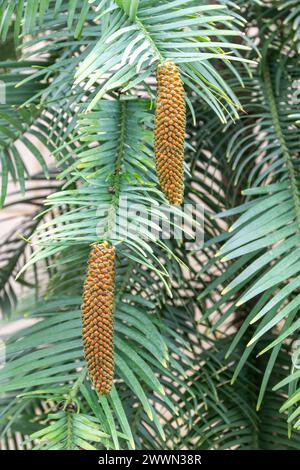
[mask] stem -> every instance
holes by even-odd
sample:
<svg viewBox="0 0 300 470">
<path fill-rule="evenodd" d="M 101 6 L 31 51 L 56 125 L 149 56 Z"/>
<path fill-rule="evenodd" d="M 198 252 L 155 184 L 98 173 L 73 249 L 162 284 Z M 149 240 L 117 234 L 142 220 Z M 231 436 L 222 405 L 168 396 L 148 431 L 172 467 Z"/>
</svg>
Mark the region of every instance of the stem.
<svg viewBox="0 0 300 470">
<path fill-rule="evenodd" d="M 297 182 L 296 172 L 293 165 L 292 158 L 289 151 L 285 138 L 284 134 L 281 127 L 279 115 L 273 90 L 271 77 L 269 65 L 267 61 L 266 61 L 264 66 L 263 73 L 266 90 L 267 95 L 270 107 L 271 114 L 274 127 L 281 149 L 284 161 L 287 167 L 291 183 L 291 187 L 293 195 L 293 199 L 295 207 L 297 224 L 298 228 L 298 232 L 300 235 L 300 201 Z"/>
</svg>

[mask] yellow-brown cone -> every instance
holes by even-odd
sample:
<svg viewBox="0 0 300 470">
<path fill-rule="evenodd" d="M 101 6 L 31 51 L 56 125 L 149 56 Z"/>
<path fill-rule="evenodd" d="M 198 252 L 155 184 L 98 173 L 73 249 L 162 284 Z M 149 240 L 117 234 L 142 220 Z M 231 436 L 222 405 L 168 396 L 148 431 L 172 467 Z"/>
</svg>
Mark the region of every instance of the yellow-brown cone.
<svg viewBox="0 0 300 470">
<path fill-rule="evenodd" d="M 170 203 L 175 205 L 179 205 L 183 202 L 184 180 L 183 176 L 184 152 L 185 114 L 184 90 L 179 69 L 173 62 L 167 62 L 158 66 L 157 73 L 157 97 L 155 127 L 155 149 L 156 169 L 161 187 Z"/>
<path fill-rule="evenodd" d="M 104 243 L 92 246 L 89 258 L 87 276 L 84 286 L 82 312 L 83 334 L 84 351 L 90 377 L 96 390 L 101 394 L 108 394 L 111 389 L 113 380 L 114 368 L 113 319 L 115 284 L 115 248 L 104 241 Z"/>
</svg>

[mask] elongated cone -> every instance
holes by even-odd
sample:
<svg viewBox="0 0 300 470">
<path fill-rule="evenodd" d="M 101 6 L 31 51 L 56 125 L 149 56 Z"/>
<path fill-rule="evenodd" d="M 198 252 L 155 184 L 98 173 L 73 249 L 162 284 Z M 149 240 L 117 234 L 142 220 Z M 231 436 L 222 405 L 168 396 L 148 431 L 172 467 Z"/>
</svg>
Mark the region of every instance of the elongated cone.
<svg viewBox="0 0 300 470">
<path fill-rule="evenodd" d="M 114 370 L 113 318 L 115 283 L 115 248 L 104 241 L 104 243 L 92 246 L 89 258 L 87 276 L 84 286 L 82 312 L 83 334 L 84 351 L 90 377 L 96 390 L 101 394 L 108 394 L 112 386 Z"/>
<path fill-rule="evenodd" d="M 170 203 L 176 205 L 181 205 L 183 200 L 184 182 L 183 174 L 184 168 L 184 144 L 185 122 L 185 111 L 184 90 L 179 69 L 173 62 L 166 62 L 157 68 L 157 97 L 155 127 L 155 151 L 156 169 L 161 187 Z"/>
</svg>

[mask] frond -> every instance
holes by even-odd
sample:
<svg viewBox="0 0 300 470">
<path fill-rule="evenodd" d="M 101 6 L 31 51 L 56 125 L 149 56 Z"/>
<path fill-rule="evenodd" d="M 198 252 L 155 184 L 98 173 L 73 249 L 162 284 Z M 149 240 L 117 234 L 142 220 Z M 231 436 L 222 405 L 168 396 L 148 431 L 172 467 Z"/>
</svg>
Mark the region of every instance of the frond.
<svg viewBox="0 0 300 470">
<path fill-rule="evenodd" d="M 228 159 L 232 161 L 237 184 L 246 173 L 249 186 L 254 186 L 241 192 L 247 198 L 242 204 L 217 215 L 222 220 L 228 218 L 229 231 L 220 238 L 210 240 L 209 245 L 219 245 L 215 260 L 206 269 L 212 273 L 207 287 L 203 289 L 199 297 L 200 302 L 215 289 L 221 289 L 214 299 L 214 306 L 207 309 L 203 320 L 218 312 L 220 316 L 213 328 L 217 328 L 229 321 L 233 325 L 237 323 L 240 315 L 242 324 L 226 354 L 229 358 L 244 336 L 247 340 L 247 347 L 241 357 L 233 376 L 235 382 L 254 349 L 261 354 L 269 351 L 270 356 L 262 380 L 257 404 L 260 408 L 273 369 L 278 359 L 278 354 L 288 338 L 293 339 L 299 328 L 298 305 L 299 263 L 297 263 L 297 249 L 299 242 L 299 223 L 298 158 L 297 89 L 294 85 L 298 72 L 297 67 L 293 67 L 294 59 L 287 59 L 283 71 L 281 51 L 277 54 L 266 55 L 258 73 L 253 79 L 245 82 L 249 87 L 241 101 L 248 105 L 246 109 L 247 113 L 236 126 L 229 126 L 226 137 Z M 274 329 L 278 336 L 266 346 L 265 339 Z M 213 275 L 212 265 L 216 270 Z"/>
<path fill-rule="evenodd" d="M 79 305 L 81 301 L 80 297 L 66 298 L 62 297 L 52 301 L 37 309 L 30 316 L 37 320 L 33 325 L 26 328 L 11 337 L 7 344 L 6 350 L 8 362 L 7 366 L 0 371 L 1 391 L 7 393 L 25 393 L 26 398 L 35 397 L 48 397 L 55 401 L 66 400 L 66 390 L 71 380 L 75 382 L 81 379 L 83 393 L 88 403 L 92 400 L 98 404 L 99 399 L 88 383 L 84 384 L 81 377 L 85 372 L 85 364 L 83 359 Z M 168 330 L 154 312 L 149 317 L 149 307 L 153 307 L 150 302 L 135 296 L 135 304 L 120 300 L 116 306 L 115 347 L 117 376 L 133 394 L 150 420 L 157 422 L 156 413 L 147 396 L 147 390 L 154 392 L 168 408 L 174 412 L 174 405 L 165 395 L 162 386 L 157 378 L 157 374 L 167 374 L 169 341 L 159 331 L 169 335 Z M 60 387 L 54 397 L 52 394 L 62 382 L 65 387 Z M 114 405 L 120 407 L 119 400 L 112 398 Z M 106 397 L 101 402 L 105 411 Z M 120 413 L 116 415 L 123 421 Z M 28 394 L 27 389 L 34 390 Z M 132 443 L 132 435 L 128 437 Z"/>
<path fill-rule="evenodd" d="M 5 319 L 22 320 L 14 333 L 4 336 L 7 363 L 0 370 L 0 442 L 3 449 L 71 450 L 168 449 L 289 450 L 299 448 L 300 411 L 298 334 L 300 295 L 299 88 L 300 70 L 298 62 L 300 12 L 297 0 L 220 0 L 215 3 L 192 0 L 36 0 L 0 0 L 0 39 L 3 45 L 0 57 L 0 107 L 1 204 L 4 221 L 12 224 L 0 244 L 0 303 Z M 115 305 L 114 349 L 115 379 L 109 395 L 99 395 L 90 380 L 83 351 L 81 308 L 88 256 L 92 244 L 105 242 L 114 246 L 116 275 L 108 312 Z M 185 150 L 185 202 L 194 206 L 170 206 L 159 186 L 155 167 L 153 138 L 157 67 L 167 61 L 176 63 L 184 83 L 185 106 L 181 87 L 181 113 L 186 115 Z M 204 236 L 204 247 L 187 244 L 196 232 Z M 39 177 L 30 175 L 30 160 L 39 165 Z M 18 219 L 12 211 L 24 207 L 27 213 Z"/>
<path fill-rule="evenodd" d="M 95 11 L 95 7 L 105 6 L 105 2 L 98 2 L 98 5 L 92 5 L 97 2 L 93 1 L 87 3 L 81 0 L 75 2 L 42 0 L 30 1 L 25 2 L 17 0 L 10 1 L 2 0 L 0 4 L 0 16 L 2 20 L 0 27 L 2 41 L 5 41 L 11 25 L 13 25 L 13 35 L 16 46 L 21 38 L 29 34 L 39 25 L 41 26 L 49 17 L 60 17 L 64 18 L 68 25 L 69 30 L 74 32 L 74 37 L 79 37 L 81 33 L 83 25 L 87 19 L 90 19 L 90 11 Z"/>
<path fill-rule="evenodd" d="M 47 419 L 50 424 L 41 430 L 34 433 L 30 436 L 30 441 L 37 442 L 33 450 L 96 450 L 96 447 L 91 443 L 107 442 L 109 436 L 100 430 L 100 426 L 98 422 L 94 417 L 86 415 L 70 410 L 49 414 Z"/>
<path fill-rule="evenodd" d="M 295 433 L 292 440 L 288 437 L 286 423 L 286 414 L 280 416 L 277 411 L 282 401 L 282 394 L 272 392 L 270 386 L 261 410 L 257 413 L 255 407 L 256 397 L 259 390 L 261 374 L 254 362 L 245 366 L 238 382 L 232 385 L 230 380 L 243 349 L 239 349 L 228 364 L 224 358 L 225 353 L 233 338 L 227 337 L 218 340 L 199 335 L 199 340 L 204 341 L 209 345 L 197 358 L 198 363 L 193 374 L 189 377 L 190 385 L 180 398 L 182 404 L 179 417 L 165 418 L 164 427 L 167 445 L 172 449 L 179 449 L 184 448 L 197 450 L 202 449 L 262 450 L 297 449 L 300 441 L 299 433 Z M 278 382 L 285 373 L 286 359 L 286 350 L 280 356 L 273 375 L 272 383 Z M 176 432 L 180 421 L 181 435 Z"/>
<path fill-rule="evenodd" d="M 1 316 L 10 316 L 11 311 L 15 309 L 21 292 L 27 292 L 28 289 L 37 292 L 39 285 L 42 290 L 42 282 L 41 267 L 37 266 L 29 270 L 17 279 L 15 279 L 22 266 L 26 263 L 32 253 L 32 248 L 28 243 L 28 239 L 33 236 L 38 225 L 44 220 L 43 214 L 43 202 L 45 197 L 58 188 L 57 184 L 54 179 L 54 174 L 50 175 L 50 179 L 45 180 L 43 176 L 38 174 L 26 179 L 26 198 L 20 196 L 19 191 L 9 191 L 6 203 L 3 209 L 3 216 L 0 221 L 9 225 L 9 230 L 3 232 L 3 240 L 0 245 L 0 302 Z M 26 210 L 24 216 L 15 217 L 21 207 Z"/>
<path fill-rule="evenodd" d="M 233 5 L 201 5 L 193 0 L 185 0 L 185 9 L 179 9 L 177 0 L 162 5 L 154 1 L 143 0 L 132 2 L 131 10 L 127 10 L 127 2 L 108 0 L 96 2 L 76 2 L 77 5 L 61 2 L 57 5 L 35 2 L 34 8 L 29 1 L 28 8 L 43 9 L 39 27 L 35 29 L 35 16 L 32 9 L 29 24 L 27 8 L 21 5 L 15 28 L 19 31 L 22 23 L 25 35 L 28 27 L 34 36 L 24 44 L 29 58 L 32 45 L 38 48 L 40 54 L 49 54 L 55 58 L 57 49 L 65 51 L 58 60 L 38 72 L 37 77 L 54 76 L 55 80 L 45 89 L 44 98 L 52 91 L 56 97 L 58 91 L 63 99 L 63 89 L 68 90 L 68 96 L 72 86 L 74 94 L 78 99 L 88 93 L 91 99 L 83 106 L 90 111 L 105 94 L 115 91 L 128 92 L 135 94 L 140 91 L 153 97 L 151 77 L 160 61 L 170 59 L 180 65 L 186 86 L 193 92 L 199 95 L 219 116 L 222 121 L 226 121 L 226 106 L 238 117 L 236 110 L 239 106 L 238 100 L 223 78 L 213 60 L 219 60 L 232 71 L 231 61 L 248 61 L 239 54 L 250 47 L 234 40 L 243 35 L 239 28 L 244 28 L 245 22 L 241 16 L 231 9 Z M 3 7 L 8 20 L 13 17 L 15 4 L 4 2 Z M 61 20 L 61 33 L 57 35 L 55 17 Z M 42 34 L 34 35 L 36 31 L 43 32 L 46 43 L 42 41 Z"/>
</svg>

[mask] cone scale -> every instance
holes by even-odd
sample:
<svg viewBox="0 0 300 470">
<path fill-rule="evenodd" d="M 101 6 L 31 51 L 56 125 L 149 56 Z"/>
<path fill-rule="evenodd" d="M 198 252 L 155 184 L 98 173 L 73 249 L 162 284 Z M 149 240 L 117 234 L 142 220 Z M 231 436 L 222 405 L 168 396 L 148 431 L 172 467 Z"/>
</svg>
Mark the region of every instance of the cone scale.
<svg viewBox="0 0 300 470">
<path fill-rule="evenodd" d="M 173 62 L 166 62 L 158 66 L 157 71 L 157 96 L 155 122 L 155 153 L 156 169 L 161 187 L 167 198 L 170 203 L 175 205 L 179 205 L 183 203 L 184 181 L 184 142 L 185 124 L 186 120 L 185 115 L 185 109 L 184 90 L 179 69 Z"/>
<path fill-rule="evenodd" d="M 82 315 L 84 352 L 91 380 L 96 390 L 101 394 L 109 394 L 113 383 L 114 365 L 113 318 L 115 287 L 115 248 L 104 241 L 104 243 L 92 246 L 89 258 L 87 276 L 84 285 L 83 294 Z"/>
</svg>

